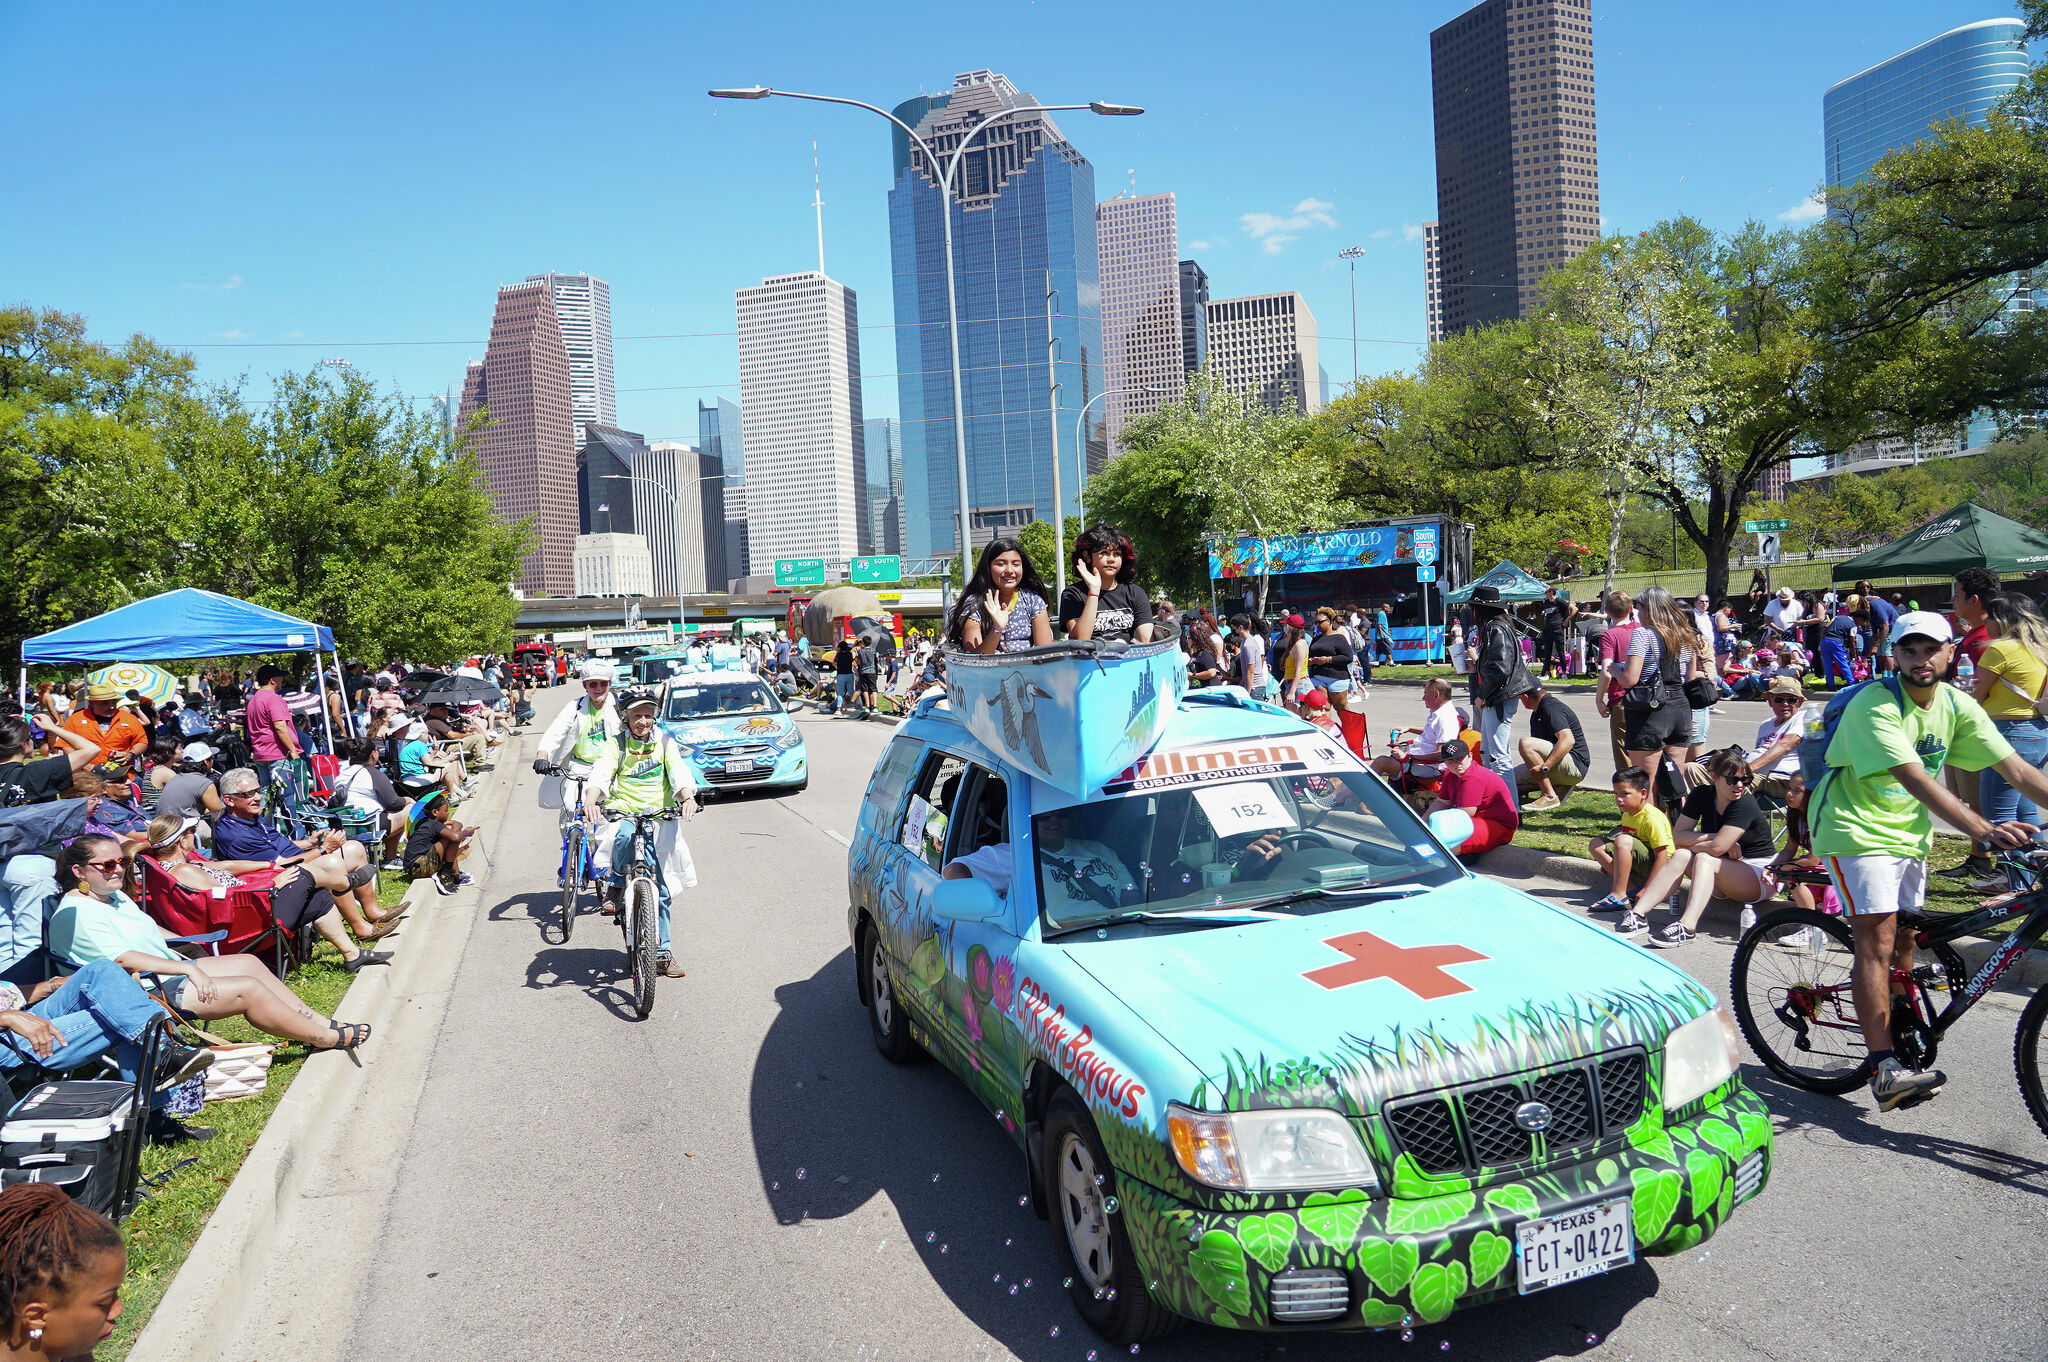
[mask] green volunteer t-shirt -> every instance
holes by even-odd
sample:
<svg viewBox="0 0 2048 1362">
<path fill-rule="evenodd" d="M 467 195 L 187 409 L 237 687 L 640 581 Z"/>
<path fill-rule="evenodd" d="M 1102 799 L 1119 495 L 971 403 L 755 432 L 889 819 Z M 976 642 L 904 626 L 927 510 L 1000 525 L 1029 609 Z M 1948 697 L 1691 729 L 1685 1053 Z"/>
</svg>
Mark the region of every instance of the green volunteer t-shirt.
<svg viewBox="0 0 2048 1362">
<path fill-rule="evenodd" d="M 1907 697 L 1904 712 L 1888 686 L 1875 682 L 1856 692 L 1841 715 L 1827 754 L 1832 770 L 1822 786 L 1820 813 L 1814 828 L 1813 849 L 1822 856 L 1888 855 L 1923 860 L 1931 853 L 1933 837 L 1932 813 L 1895 778 L 1891 769 L 1916 761 L 1937 780 L 1948 763 L 1970 772 L 1997 764 L 2014 751 L 1976 700 L 1949 685 L 1938 685 L 1933 699 L 1923 708 Z"/>
</svg>

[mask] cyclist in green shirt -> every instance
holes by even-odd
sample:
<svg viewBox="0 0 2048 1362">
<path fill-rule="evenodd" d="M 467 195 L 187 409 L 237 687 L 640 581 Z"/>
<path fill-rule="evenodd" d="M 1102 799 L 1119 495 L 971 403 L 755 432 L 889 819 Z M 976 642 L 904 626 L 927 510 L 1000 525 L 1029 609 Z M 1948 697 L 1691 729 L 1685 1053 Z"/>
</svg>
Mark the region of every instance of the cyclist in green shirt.
<svg viewBox="0 0 2048 1362">
<path fill-rule="evenodd" d="M 1886 684 L 1868 684 L 1851 697 L 1825 753 L 1830 770 L 1813 793 L 1813 849 L 1823 860 L 1853 928 L 1856 955 L 1851 990 L 1874 1070 L 1870 1088 L 1881 1110 L 1932 1096 L 1946 1082 L 1943 1072 L 1905 1069 L 1893 1051 L 1890 1027 L 1892 969 L 1912 969 L 1912 935 L 1895 933 L 1897 911 L 1922 907 L 1933 834 L 1931 812 L 1980 843 L 2017 847 L 2031 840 L 2036 829 L 2019 821 L 1993 825 L 1951 793 L 1940 778 L 1947 764 L 1966 770 L 1996 769 L 2031 799 L 2048 802 L 2048 778 L 2017 755 L 1972 696 L 1938 681 L 1949 670 L 1955 650 L 1952 630 L 1943 615 L 1911 611 L 1899 617 L 1889 633 L 1904 705 Z"/>
<path fill-rule="evenodd" d="M 629 855 L 633 824 L 619 815 L 652 813 L 674 804 L 686 819 L 695 814 L 694 782 L 681 751 L 655 724 L 658 699 L 652 694 L 631 694 L 624 702 L 626 731 L 600 750 L 585 789 L 585 814 L 598 824 L 615 819 L 615 830 L 608 839 L 600 828 L 597 845 L 611 847 L 607 897 L 615 902 L 623 893 L 626 879 L 620 868 L 621 858 Z M 657 970 L 667 977 L 681 977 L 683 971 L 674 961 L 671 950 L 670 921 L 671 887 L 694 888 L 696 881 L 694 866 L 675 821 L 659 823 L 655 841 L 659 903 Z"/>
</svg>

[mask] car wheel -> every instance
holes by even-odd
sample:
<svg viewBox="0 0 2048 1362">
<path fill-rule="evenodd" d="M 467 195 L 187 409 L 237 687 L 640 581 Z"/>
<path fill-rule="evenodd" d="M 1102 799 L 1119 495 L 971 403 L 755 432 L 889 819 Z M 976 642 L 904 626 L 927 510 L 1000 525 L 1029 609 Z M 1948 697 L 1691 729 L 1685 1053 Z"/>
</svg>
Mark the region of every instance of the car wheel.
<svg viewBox="0 0 2048 1362">
<path fill-rule="evenodd" d="M 910 1036 L 906 1016 L 896 996 L 887 970 L 886 955 L 878 930 L 871 924 L 863 931 L 861 957 L 865 975 L 871 1033 L 877 1050 L 893 1064 L 907 1064 L 916 1057 L 918 1046 Z"/>
<path fill-rule="evenodd" d="M 1044 1121 L 1044 1186 L 1052 1204 L 1051 1220 L 1058 1253 L 1070 1281 L 1069 1294 L 1080 1315 L 1106 1340 L 1119 1345 L 1139 1343 L 1171 1332 L 1183 1322 L 1181 1317 L 1151 1301 L 1115 1196 L 1118 1181 L 1085 1105 L 1071 1089 L 1063 1089 L 1051 1100 Z"/>
</svg>

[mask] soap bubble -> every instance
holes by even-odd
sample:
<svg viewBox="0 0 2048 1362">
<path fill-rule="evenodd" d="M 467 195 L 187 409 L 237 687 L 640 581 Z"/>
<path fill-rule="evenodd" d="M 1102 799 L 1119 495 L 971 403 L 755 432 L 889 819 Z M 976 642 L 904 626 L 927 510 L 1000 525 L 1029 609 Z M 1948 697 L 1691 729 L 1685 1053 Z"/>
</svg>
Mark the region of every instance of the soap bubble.
<svg viewBox="0 0 2048 1362">
<path fill-rule="evenodd" d="M 995 1273 L 992 1278 L 992 1282 L 1001 1282 L 1001 1273 Z"/>
<path fill-rule="evenodd" d="M 945 1244 L 940 1244 L 940 1254 L 946 1254 L 949 1250 L 949 1245 Z"/>
<path fill-rule="evenodd" d="M 1113 1301 L 1116 1297 L 1116 1291 L 1113 1287 L 1107 1290 L 1105 1299 Z"/>
<path fill-rule="evenodd" d="M 1402 1343 L 1411 1343 L 1414 1338 L 1414 1334 L 1412 1330 L 1403 1330 L 1400 1336 Z"/>
<path fill-rule="evenodd" d="M 1051 1337 L 1056 1338 L 1060 1335 L 1060 1330 L 1059 1326 L 1055 1325 L 1050 1328 L 1049 1335 Z"/>
<path fill-rule="evenodd" d="M 1409 1328 L 1413 1326 L 1414 1322 L 1414 1317 L 1410 1314 L 1404 1314 L 1401 1321 L 1403 1328 Z"/>
<path fill-rule="evenodd" d="M 1588 1333 L 1585 1340 L 1588 1346 L 1597 1345 L 1600 1336 L 1596 1333 Z"/>
<path fill-rule="evenodd" d="M 1028 1205 L 1029 1200 L 1028 1196 L 1020 1196 L 1017 1203 L 1019 1207 L 1024 1207 Z"/>
<path fill-rule="evenodd" d="M 779 1191 L 780 1185 L 778 1180 L 771 1183 L 771 1191 Z"/>
<path fill-rule="evenodd" d="M 936 1238 L 935 1231 L 928 1231 L 924 1242 L 931 1243 L 935 1242 Z"/>
<path fill-rule="evenodd" d="M 1153 874 L 1148 862 L 1141 861 L 1138 868 L 1141 876 L 1149 879 Z"/>
<path fill-rule="evenodd" d="M 1033 1284 L 1031 1277 L 1026 1277 L 1023 1281 L 1022 1285 L 1027 1289 L 1031 1288 Z"/>
<path fill-rule="evenodd" d="M 941 1176 L 939 1173 L 934 1173 L 931 1180 L 935 1183 L 939 1181 Z"/>
<path fill-rule="evenodd" d="M 1134 1355 L 1140 1353 L 1140 1345 L 1134 1344 L 1129 1347 L 1129 1352 Z"/>
<path fill-rule="evenodd" d="M 1447 1352 L 1451 1349 L 1451 1344 L 1447 1339 L 1439 1342 L 1439 1351 Z"/>
<path fill-rule="evenodd" d="M 1119 1204 L 1118 1199 L 1112 1195 L 1106 1199 L 1105 1206 L 1106 1212 L 1113 1214 L 1118 1210 Z"/>
<path fill-rule="evenodd" d="M 1017 1294 L 1018 1288 L 1017 1284 L 1012 1284 L 1008 1289 L 1008 1294 L 1014 1296 Z"/>
<path fill-rule="evenodd" d="M 1004 1242 L 1005 1247 L 1011 1246 L 1014 1241 L 1010 1238 L 1006 1238 Z"/>
<path fill-rule="evenodd" d="M 806 1178 L 807 1174 L 807 1170 L 803 1167 L 799 1167 L 796 1171 L 795 1175 L 798 1180 L 802 1180 Z"/>
<path fill-rule="evenodd" d="M 1071 1289 L 1074 1280 L 1071 1277 L 1063 1278 L 1063 1287 Z"/>
</svg>

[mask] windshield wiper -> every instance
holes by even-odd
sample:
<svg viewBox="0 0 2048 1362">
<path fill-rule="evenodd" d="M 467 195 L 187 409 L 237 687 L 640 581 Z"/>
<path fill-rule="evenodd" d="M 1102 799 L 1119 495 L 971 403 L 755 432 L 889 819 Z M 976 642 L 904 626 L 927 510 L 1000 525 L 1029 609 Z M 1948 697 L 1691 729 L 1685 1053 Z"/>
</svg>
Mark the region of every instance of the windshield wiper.
<svg viewBox="0 0 2048 1362">
<path fill-rule="evenodd" d="M 1133 923 L 1142 923 L 1150 925 L 1193 923 L 1209 926 L 1222 925 L 1243 925 L 1281 918 L 1284 914 L 1262 912 L 1246 909 L 1218 911 L 1156 911 L 1134 910 L 1060 927 L 1043 935 L 1042 940 L 1050 941 L 1079 932 Z"/>
<path fill-rule="evenodd" d="M 1403 898 L 1427 891 L 1430 886 L 1414 884 L 1366 884 L 1355 886 L 1339 886 L 1308 888 L 1267 899 L 1263 899 L 1250 906 L 1262 908 L 1275 908 L 1310 900 L 1331 897 L 1360 898 Z"/>
</svg>

